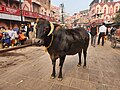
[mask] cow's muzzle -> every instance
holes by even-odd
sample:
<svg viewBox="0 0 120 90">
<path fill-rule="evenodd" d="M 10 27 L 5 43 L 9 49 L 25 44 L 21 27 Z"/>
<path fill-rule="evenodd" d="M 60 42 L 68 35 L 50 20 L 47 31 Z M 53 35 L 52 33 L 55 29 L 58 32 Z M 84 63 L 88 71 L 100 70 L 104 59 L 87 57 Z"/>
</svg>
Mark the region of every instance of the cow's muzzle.
<svg viewBox="0 0 120 90">
<path fill-rule="evenodd" d="M 38 46 L 42 46 L 44 43 L 45 42 L 41 39 L 39 39 L 33 38 L 32 41 L 32 45 Z"/>
</svg>

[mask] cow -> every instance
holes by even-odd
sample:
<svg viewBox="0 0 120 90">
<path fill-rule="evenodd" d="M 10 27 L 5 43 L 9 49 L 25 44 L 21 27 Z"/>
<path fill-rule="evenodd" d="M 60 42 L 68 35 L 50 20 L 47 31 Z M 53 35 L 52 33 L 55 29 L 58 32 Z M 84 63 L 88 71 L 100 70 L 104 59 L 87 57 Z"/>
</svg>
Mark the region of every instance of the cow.
<svg viewBox="0 0 120 90">
<path fill-rule="evenodd" d="M 63 79 L 62 72 L 63 63 L 64 63 L 66 55 L 74 55 L 78 53 L 79 57 L 78 67 L 81 66 L 81 55 L 83 50 L 84 58 L 84 62 L 83 67 L 86 67 L 86 61 L 87 51 L 89 44 L 89 35 L 85 29 L 83 28 L 77 28 L 71 29 L 59 28 L 58 29 L 59 25 L 55 24 L 52 23 L 47 20 L 43 19 L 39 19 L 38 23 L 37 21 L 36 30 L 36 38 L 32 41 L 34 41 L 33 43 L 38 46 L 45 46 L 50 56 L 52 62 L 53 68 L 52 72 L 51 77 L 53 80 L 56 76 L 56 72 L 55 68 L 56 64 L 56 60 L 59 58 L 60 59 L 59 64 L 60 68 L 58 78 L 58 80 L 62 80 Z"/>
</svg>

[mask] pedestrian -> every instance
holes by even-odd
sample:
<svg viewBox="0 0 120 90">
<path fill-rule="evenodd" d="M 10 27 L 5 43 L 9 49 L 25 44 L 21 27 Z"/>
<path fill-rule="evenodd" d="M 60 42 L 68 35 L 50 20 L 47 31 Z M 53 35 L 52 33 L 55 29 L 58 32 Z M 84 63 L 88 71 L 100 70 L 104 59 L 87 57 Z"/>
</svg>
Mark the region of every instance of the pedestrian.
<svg viewBox="0 0 120 90">
<path fill-rule="evenodd" d="M 102 26 L 99 27 L 99 33 L 98 42 L 98 46 L 100 44 L 100 40 L 102 37 L 102 46 L 104 46 L 104 42 L 105 38 L 104 38 L 106 34 L 107 28 L 105 25 L 104 21 L 102 25 Z"/>
<path fill-rule="evenodd" d="M 6 47 L 8 48 L 10 46 L 11 42 L 10 37 L 8 33 L 9 32 L 3 32 L 2 42 L 3 44 L 3 48 Z"/>
<path fill-rule="evenodd" d="M 36 27 L 39 20 L 39 18 L 37 18 L 35 23 L 33 27 L 33 36 L 31 37 L 35 38 L 36 36 Z"/>
<path fill-rule="evenodd" d="M 29 38 L 29 32 L 31 31 L 31 27 L 30 29 L 31 25 L 29 24 L 27 24 L 27 27 L 26 36 L 29 40 L 30 36 Z"/>
<path fill-rule="evenodd" d="M 25 42 L 27 38 L 20 30 L 19 36 L 19 40 L 21 45 L 24 45 L 24 41 Z"/>
<path fill-rule="evenodd" d="M 10 37 L 11 41 L 11 46 L 14 47 L 12 46 L 16 45 L 17 41 L 15 40 L 19 37 L 18 36 L 17 32 L 13 29 L 8 32 L 8 33 Z"/>
<path fill-rule="evenodd" d="M 31 24 L 29 34 L 29 39 L 32 39 L 33 37 L 33 26 Z"/>
<path fill-rule="evenodd" d="M 88 27 L 87 30 L 88 33 L 90 33 L 90 27 Z"/>
<path fill-rule="evenodd" d="M 95 47 L 97 34 L 98 32 L 98 28 L 95 22 L 93 23 L 92 24 L 92 25 L 90 29 L 91 39 L 91 44 L 94 48 Z"/>
<path fill-rule="evenodd" d="M 114 25 L 112 28 L 111 26 L 110 34 L 113 35 L 114 35 L 115 31 L 116 31 L 116 27 Z"/>
<path fill-rule="evenodd" d="M 109 26 L 108 25 L 106 35 L 107 39 L 111 41 L 111 37 L 112 38 L 110 33 L 111 31 L 111 27 Z"/>
</svg>

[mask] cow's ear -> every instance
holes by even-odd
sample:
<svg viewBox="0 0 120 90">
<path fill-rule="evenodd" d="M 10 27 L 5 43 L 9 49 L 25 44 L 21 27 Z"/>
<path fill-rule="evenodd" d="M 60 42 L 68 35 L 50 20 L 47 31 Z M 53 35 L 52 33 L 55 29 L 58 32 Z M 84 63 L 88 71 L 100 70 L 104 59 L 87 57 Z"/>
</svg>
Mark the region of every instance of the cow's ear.
<svg viewBox="0 0 120 90">
<path fill-rule="evenodd" d="M 57 26 L 55 29 L 55 31 L 57 31 L 62 28 L 61 26 Z"/>
</svg>

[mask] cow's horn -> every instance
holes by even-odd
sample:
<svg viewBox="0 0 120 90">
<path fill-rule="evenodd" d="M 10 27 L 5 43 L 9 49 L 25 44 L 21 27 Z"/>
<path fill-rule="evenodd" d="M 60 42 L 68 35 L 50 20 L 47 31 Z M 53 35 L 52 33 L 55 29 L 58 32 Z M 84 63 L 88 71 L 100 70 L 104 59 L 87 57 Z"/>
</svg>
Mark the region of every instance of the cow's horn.
<svg viewBox="0 0 120 90">
<path fill-rule="evenodd" d="M 48 37 L 51 33 L 52 35 L 53 29 L 54 31 L 54 26 L 52 22 L 49 22 L 50 24 L 51 29 L 48 35 L 47 35 Z"/>
</svg>

